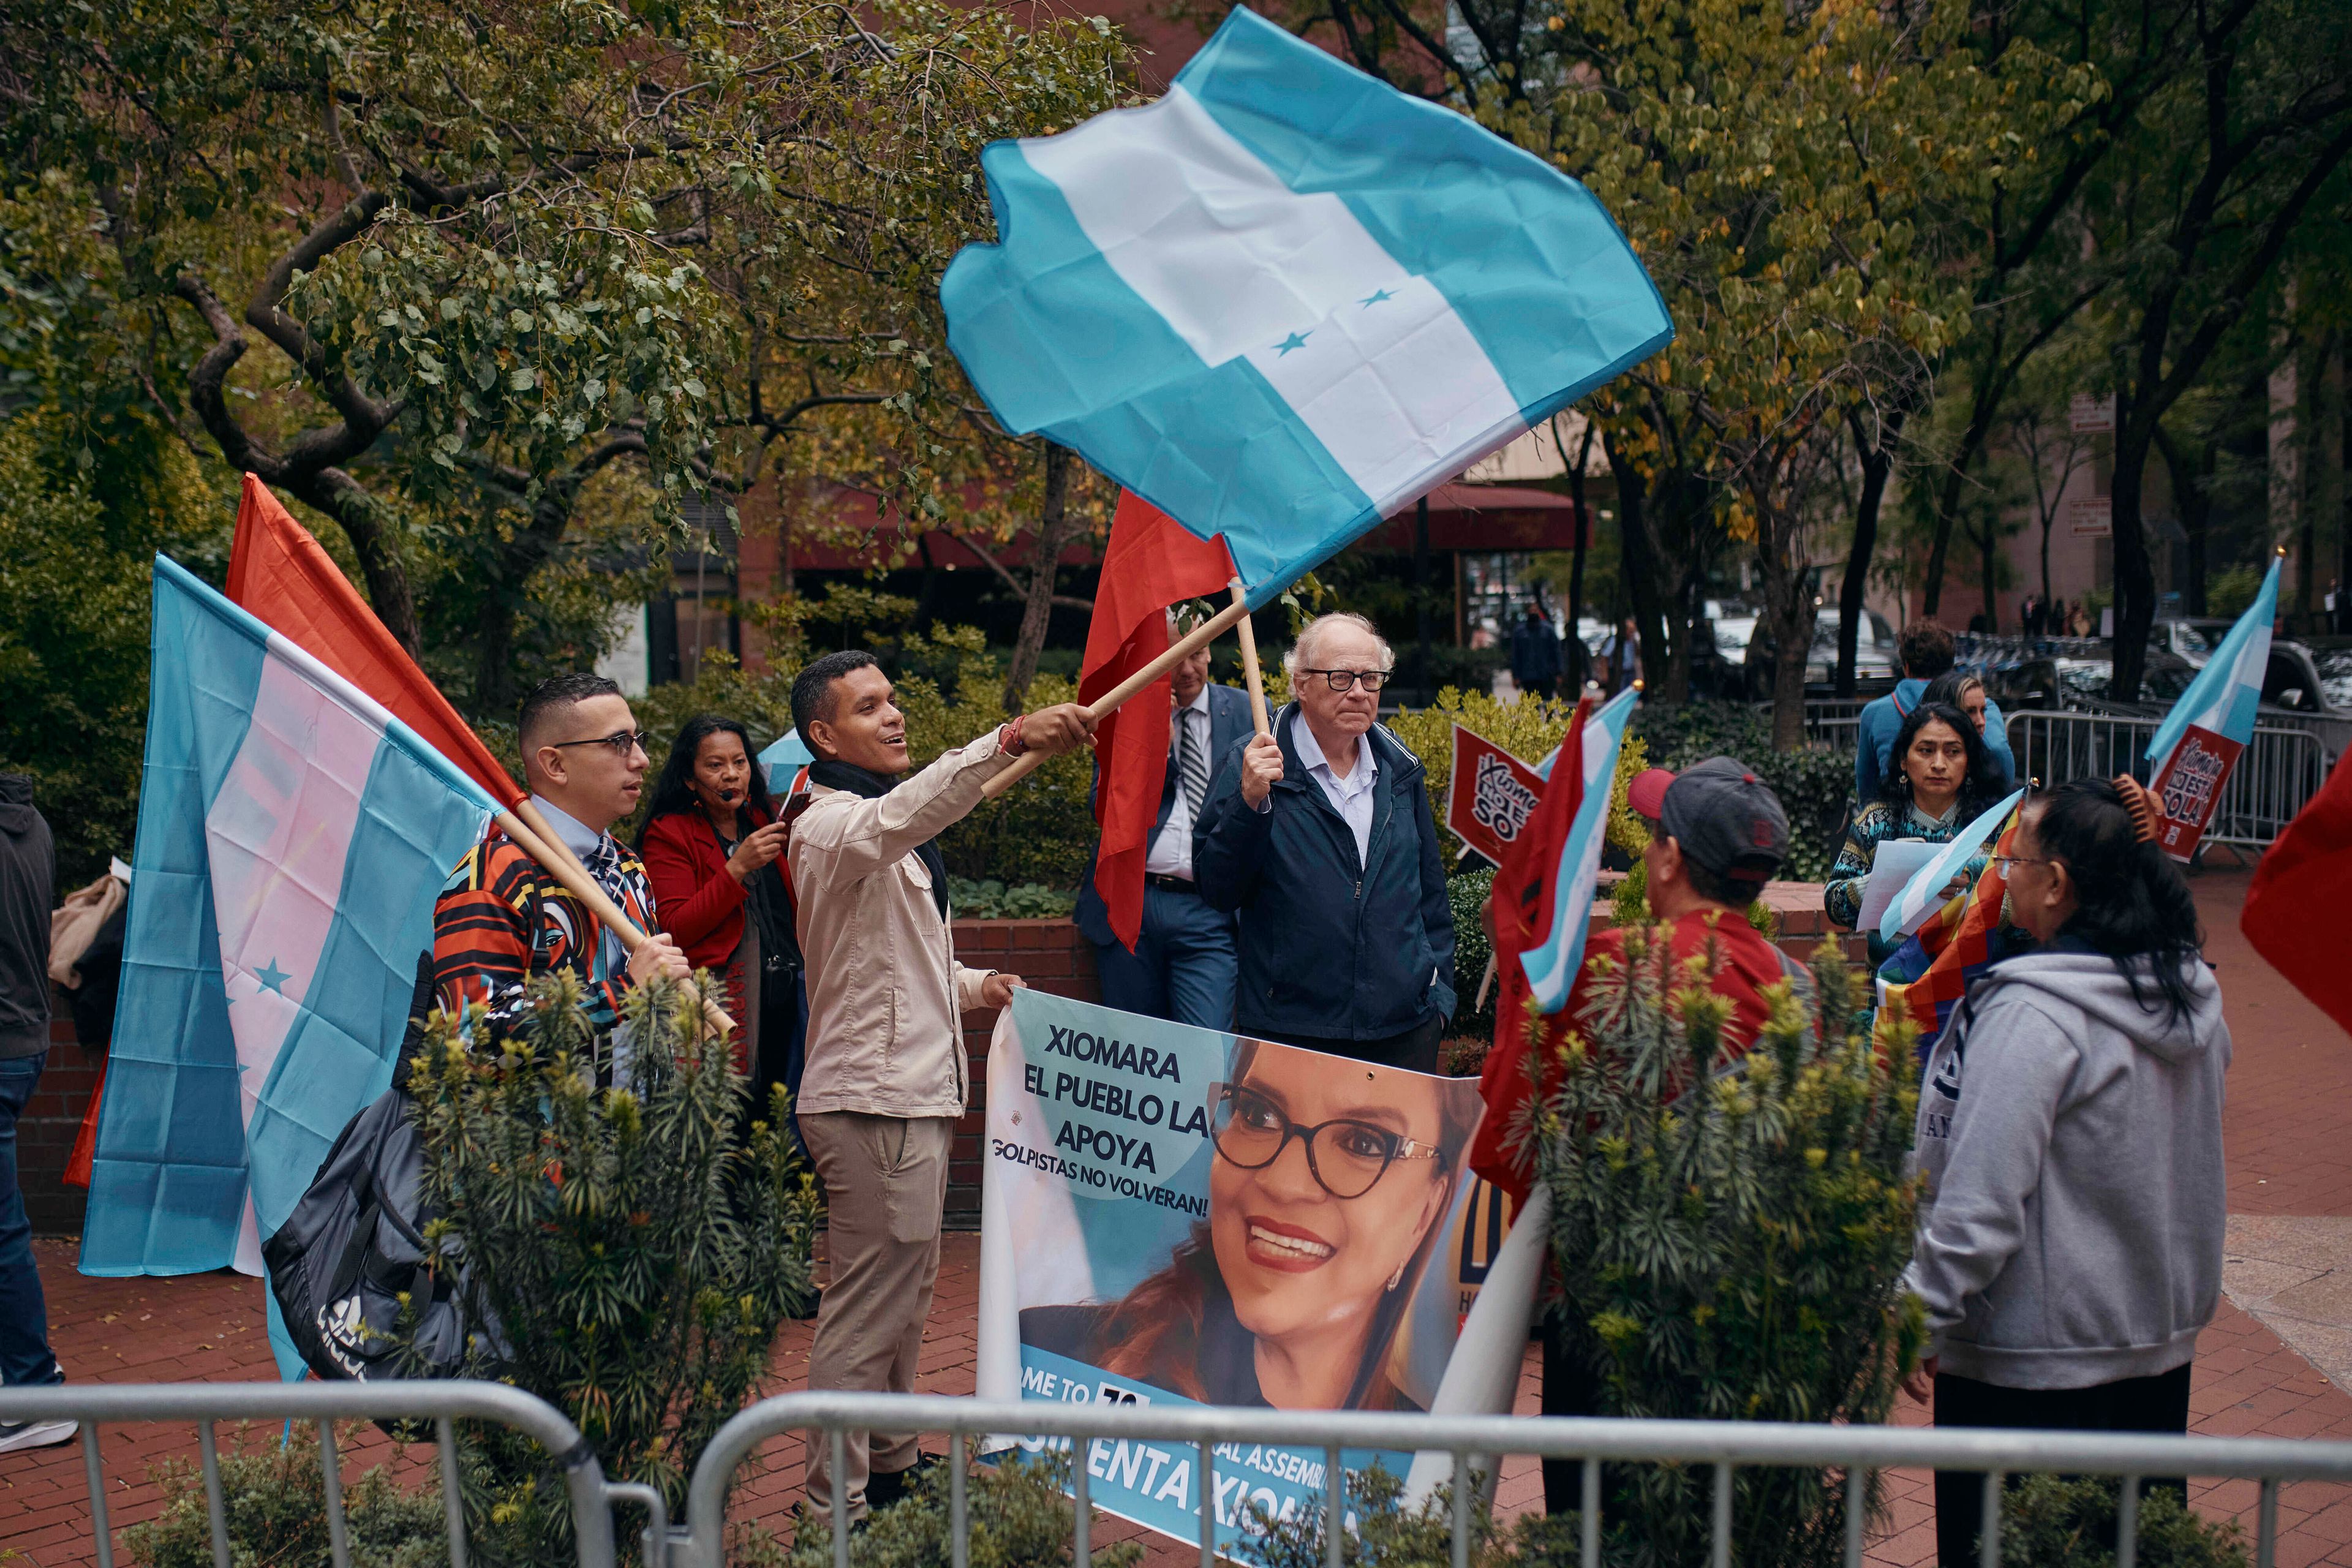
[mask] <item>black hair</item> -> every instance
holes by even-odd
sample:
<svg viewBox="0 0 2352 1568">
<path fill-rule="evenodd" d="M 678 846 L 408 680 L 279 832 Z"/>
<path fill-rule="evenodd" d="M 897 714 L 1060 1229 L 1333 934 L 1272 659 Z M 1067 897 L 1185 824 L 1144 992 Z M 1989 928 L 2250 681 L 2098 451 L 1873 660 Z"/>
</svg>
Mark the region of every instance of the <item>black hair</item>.
<svg viewBox="0 0 2352 1568">
<path fill-rule="evenodd" d="M 1685 851 L 1682 857 L 1683 874 L 1693 892 L 1709 901 L 1744 911 L 1760 897 L 1764 882 L 1760 879 L 1743 879 L 1714 871 L 1701 865 Z"/>
<path fill-rule="evenodd" d="M 542 679 L 526 696 L 519 710 L 517 723 L 518 741 L 528 754 L 534 736 L 556 713 L 597 697 L 625 695 L 615 681 L 592 671 L 576 671 Z"/>
<path fill-rule="evenodd" d="M 1937 620 L 1924 617 L 1906 626 L 1897 638 L 1897 656 L 1907 677 L 1933 680 L 1951 668 L 1956 659 L 1956 645 L 1952 633 Z"/>
<path fill-rule="evenodd" d="M 2201 959 L 2202 933 L 2190 891 L 2178 867 L 2156 844 L 2140 840 L 2134 822 L 2113 782 L 2079 778 L 2032 796 L 2032 833 L 2043 857 L 2064 864 L 2073 881 L 2078 908 L 2063 927 L 2063 933 L 2086 942 L 2116 962 L 2141 1007 L 2154 1013 L 2156 1004 L 2143 994 L 2135 960 L 2144 956 L 2154 960 L 2154 980 L 2173 1020 L 2187 1015 L 2191 1001 L 2181 973 L 2190 958 Z"/>
<path fill-rule="evenodd" d="M 1966 766 L 1958 802 L 1962 821 L 1997 803 L 2007 792 L 2003 772 L 1974 724 L 1960 710 L 1942 702 L 1922 702 L 1906 720 L 1897 733 L 1888 764 L 1881 778 L 1881 799 L 1900 807 L 1912 803 L 1912 784 L 1902 764 L 1919 731 L 1931 721 L 1942 721 L 1958 734 L 1965 748 Z"/>
<path fill-rule="evenodd" d="M 734 719 L 703 713 L 689 720 L 676 737 L 651 794 L 650 804 L 636 837 L 637 848 L 643 849 L 646 834 L 655 820 L 668 815 L 701 812 L 701 804 L 690 787 L 700 743 L 714 733 L 732 733 L 741 742 L 751 770 L 743 805 L 773 819 L 774 812 L 763 773 L 745 726 Z"/>
<path fill-rule="evenodd" d="M 823 656 L 800 669 L 792 686 L 791 703 L 795 728 L 812 752 L 823 756 L 809 731 L 812 721 L 829 720 L 833 708 L 831 690 L 834 681 L 863 668 L 879 668 L 878 661 L 872 654 L 861 649 L 847 649 Z"/>
</svg>

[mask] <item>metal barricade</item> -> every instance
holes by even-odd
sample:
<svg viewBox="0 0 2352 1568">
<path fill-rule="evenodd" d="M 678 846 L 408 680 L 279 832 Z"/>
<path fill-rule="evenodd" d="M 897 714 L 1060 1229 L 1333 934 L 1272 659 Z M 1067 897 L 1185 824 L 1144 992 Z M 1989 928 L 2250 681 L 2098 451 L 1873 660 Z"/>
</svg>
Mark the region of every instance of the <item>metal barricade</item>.
<svg viewBox="0 0 2352 1568">
<path fill-rule="evenodd" d="M 2320 734 L 2304 728 L 2261 725 L 2233 767 L 2204 841 L 2257 849 L 2267 847 L 2325 783 L 2331 762 Z M 2007 731 L 2020 778 L 2037 778 L 2044 787 L 2080 778 L 2106 778 L 2132 771 L 2143 757 L 2161 721 L 2146 717 L 2072 711 L 2026 710 L 2007 715 Z"/>
<path fill-rule="evenodd" d="M 97 1428 L 103 1423 L 189 1421 L 196 1426 L 215 1562 L 226 1568 L 231 1557 L 215 1426 L 221 1420 L 305 1420 L 319 1426 L 331 1556 L 335 1568 L 349 1568 L 350 1548 L 333 1423 L 339 1420 L 398 1420 L 433 1423 L 436 1429 L 441 1482 L 452 1568 L 466 1568 L 467 1555 L 454 1428 L 455 1420 L 495 1421 L 536 1439 L 565 1474 L 583 1568 L 611 1568 L 615 1555 L 609 1508 L 614 1500 L 653 1501 L 656 1531 L 663 1531 L 659 1495 L 647 1488 L 606 1483 L 595 1455 L 571 1421 L 545 1402 L 512 1387 L 486 1382 L 194 1383 L 155 1385 L 87 1384 L 0 1387 L 0 1422 L 78 1421 L 98 1568 L 112 1568 L 114 1557 Z"/>
<path fill-rule="evenodd" d="M 2152 1477 L 2213 1478 L 2258 1481 L 2257 1568 L 2273 1568 L 2279 1488 L 2285 1481 L 2352 1482 L 2352 1443 L 2287 1439 L 2178 1437 L 2127 1434 L 1687 1421 L 1506 1417 L 970 1400 L 918 1395 L 805 1393 L 770 1398 L 738 1414 L 716 1434 L 689 1480 L 684 1564 L 672 1551 L 670 1568 L 722 1568 L 726 1499 L 736 1469 L 766 1437 L 799 1429 L 827 1434 L 839 1475 L 846 1428 L 946 1434 L 958 1452 L 966 1437 L 1005 1433 L 1074 1439 L 1085 1445 L 1085 1460 L 1072 1465 L 1075 1563 L 1091 1562 L 1090 1478 L 1117 1443 L 1159 1441 L 1193 1447 L 1199 1465 L 1201 1568 L 1216 1564 L 1215 1447 L 1228 1443 L 1276 1444 L 1323 1452 L 1327 1476 L 1341 1476 L 1343 1448 L 1452 1455 L 1451 1551 L 1454 1568 L 1470 1563 L 1472 1476 L 1481 1459 L 1517 1454 L 1581 1461 L 1581 1563 L 1600 1564 L 1601 1465 L 1623 1461 L 1712 1467 L 1711 1563 L 1727 1568 L 1731 1559 L 1735 1470 L 1741 1467 L 1829 1468 L 1845 1470 L 1844 1562 L 1853 1568 L 1864 1563 L 1868 1474 L 1897 1467 L 1983 1472 L 1982 1561 L 1999 1563 L 2004 1477 L 2044 1473 L 2121 1477 L 2116 1563 L 2130 1568 L 2137 1543 L 2137 1479 Z M 950 1464 L 949 1501 L 951 1568 L 970 1568 L 969 1500 L 964 1465 Z M 1344 1488 L 1322 1492 L 1324 1547 L 1331 1568 L 1342 1563 Z M 835 1568 L 850 1563 L 845 1503 L 836 1491 L 831 1524 Z"/>
</svg>

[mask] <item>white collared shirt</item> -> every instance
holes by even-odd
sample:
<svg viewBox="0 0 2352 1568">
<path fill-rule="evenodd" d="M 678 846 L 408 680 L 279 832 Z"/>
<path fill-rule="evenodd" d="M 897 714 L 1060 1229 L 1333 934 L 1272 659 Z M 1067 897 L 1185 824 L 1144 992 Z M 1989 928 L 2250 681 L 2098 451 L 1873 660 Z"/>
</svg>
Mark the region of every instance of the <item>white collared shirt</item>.
<svg viewBox="0 0 2352 1568">
<path fill-rule="evenodd" d="M 1378 766 L 1370 731 L 1359 737 L 1354 768 L 1345 778 L 1338 775 L 1315 737 L 1303 711 L 1294 720 L 1292 731 L 1294 747 L 1303 765 L 1351 830 L 1357 843 L 1360 867 L 1368 859 L 1370 836 L 1373 822 Z"/>
<path fill-rule="evenodd" d="M 1145 867 L 1147 874 L 1176 877 L 1189 881 L 1193 879 L 1192 836 L 1194 818 L 1191 804 L 1184 792 L 1181 767 L 1177 772 L 1167 821 L 1150 844 Z M 1192 743 L 1199 748 L 1213 784 L 1218 761 L 1209 754 L 1212 729 L 1208 685 L 1204 682 L 1192 702 L 1172 710 L 1170 756 L 1178 756 L 1182 728 L 1190 727 Z"/>
</svg>

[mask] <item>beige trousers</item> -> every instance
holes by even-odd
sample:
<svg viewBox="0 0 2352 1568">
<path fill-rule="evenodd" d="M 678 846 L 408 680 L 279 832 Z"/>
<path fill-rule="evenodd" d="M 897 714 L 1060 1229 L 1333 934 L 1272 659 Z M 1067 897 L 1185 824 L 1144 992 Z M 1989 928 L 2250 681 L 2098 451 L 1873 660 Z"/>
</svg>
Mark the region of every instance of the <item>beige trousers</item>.
<svg viewBox="0 0 2352 1568">
<path fill-rule="evenodd" d="M 825 1191 L 830 1277 L 824 1289 L 810 1360 L 810 1389 L 911 1393 L 940 1262 L 940 1237 L 954 1121 L 948 1118 L 905 1119 L 844 1111 L 801 1114 L 801 1132 Z M 842 1489 L 852 1521 L 865 1516 L 868 1474 L 901 1471 L 918 1460 L 917 1434 L 845 1433 L 844 1473 L 834 1476 L 829 1436 L 813 1431 L 807 1438 L 806 1499 L 813 1514 L 828 1519 L 835 1485 Z"/>
</svg>

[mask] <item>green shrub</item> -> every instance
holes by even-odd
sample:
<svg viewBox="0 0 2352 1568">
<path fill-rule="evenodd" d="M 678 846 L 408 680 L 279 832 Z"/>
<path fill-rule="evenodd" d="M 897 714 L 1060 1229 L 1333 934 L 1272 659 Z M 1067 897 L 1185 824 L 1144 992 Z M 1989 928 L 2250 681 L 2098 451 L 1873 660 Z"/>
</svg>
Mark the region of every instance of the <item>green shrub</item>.
<svg viewBox="0 0 2352 1568">
<path fill-rule="evenodd" d="M 1049 1455 L 1032 1459 L 1013 1456 L 969 1469 L 970 1562 L 976 1568 L 1063 1568 L 1073 1562 L 1074 1506 L 1065 1494 L 1069 1474 L 1068 1455 Z M 852 1568 L 935 1568 L 950 1561 L 949 1474 L 945 1466 L 925 1467 L 906 1499 L 872 1513 L 865 1529 L 853 1532 L 849 1542 Z M 789 1546 L 756 1526 L 741 1531 L 728 1553 L 729 1561 L 751 1568 L 832 1568 L 834 1557 L 829 1517 L 803 1515 Z M 1138 1544 L 1125 1542 L 1094 1551 L 1093 1568 L 1129 1568 L 1143 1556 Z M 1097 1511 L 1092 1528 L 1100 1532 L 1107 1518 Z"/>
<path fill-rule="evenodd" d="M 1454 981 L 1458 1009 L 1449 1026 L 1454 1035 L 1492 1038 L 1496 987 L 1490 987 L 1483 1007 L 1476 1005 L 1479 987 L 1494 952 L 1483 921 L 1483 911 L 1492 888 L 1493 869 L 1466 871 L 1449 879 L 1448 891 L 1455 934 Z"/>
<path fill-rule="evenodd" d="M 225 1518 L 236 1568 L 329 1568 L 332 1562 L 318 1435 L 314 1425 L 300 1422 L 287 1429 L 242 1427 L 218 1452 Z M 437 1486 L 405 1492 L 378 1466 L 343 1487 L 352 1568 L 428 1568 L 448 1561 L 442 1506 Z M 199 1467 L 183 1458 L 165 1460 L 149 1472 L 163 1500 L 156 1517 L 130 1526 L 122 1533 L 128 1556 L 147 1568 L 214 1568 L 205 1488 Z"/>
<path fill-rule="evenodd" d="M 1343 1512 L 1352 1517 L 1355 1529 L 1342 1539 L 1341 1562 L 1370 1568 L 1440 1568 L 1451 1563 L 1453 1489 L 1447 1484 L 1413 1510 L 1402 1507 L 1402 1481 L 1385 1467 L 1377 1465 L 1344 1476 Z M 1288 1519 L 1277 1518 L 1257 1504 L 1251 1504 L 1249 1522 L 1235 1550 L 1235 1559 L 1257 1568 L 1323 1568 L 1328 1562 L 1324 1500 L 1310 1493 Z M 1498 1536 L 1484 1497 L 1475 1497 L 1468 1514 L 1471 1530 L 1470 1561 L 1486 1568 L 1497 1568 L 1516 1560 L 1513 1536 Z M 1484 1479 L 1474 1471 L 1474 1493 Z"/>
<path fill-rule="evenodd" d="M 2071 1568 L 2114 1568 L 2119 1484 L 2111 1479 L 2032 1477 L 2004 1497 L 2000 1547 L 2004 1568 L 2041 1568 L 2062 1563 Z M 2137 1568 L 2245 1568 L 2248 1557 L 2242 1529 L 2233 1521 L 2210 1522 L 2185 1507 L 2176 1492 L 2168 1489 L 2142 1492 L 2136 1535 Z"/>
<path fill-rule="evenodd" d="M 1780 874 L 1784 880 L 1825 880 L 1838 851 L 1853 777 L 1852 752 L 1822 746 L 1781 752 L 1772 748 L 1769 715 L 1739 703 L 1696 701 L 1675 707 L 1643 706 L 1637 710 L 1632 732 L 1645 741 L 1654 764 L 1677 770 L 1713 755 L 1731 755 L 1742 761 L 1776 792 L 1790 821 L 1790 856 Z"/>
<path fill-rule="evenodd" d="M 1629 931 L 1624 963 L 1599 975 L 1594 1005 L 1558 1046 L 1559 1082 L 1535 1112 L 1537 1171 L 1550 1190 L 1558 1322 L 1599 1387 L 1597 1414 L 1627 1417 L 1882 1422 L 1924 1338 L 1919 1308 L 1898 1284 L 1910 1252 L 1918 1189 L 1904 1170 L 1916 1102 L 1908 1040 L 1881 1054 L 1847 1029 L 1854 981 L 1830 944 L 1816 956 L 1816 1004 L 1809 1012 L 1785 983 L 1767 992 L 1772 1016 L 1739 1072 L 1715 1077 L 1729 1004 L 1674 961 L 1656 927 Z M 1843 1549 L 1843 1479 L 1837 1472 L 1783 1468 L 1738 1472 L 1735 1561 L 1780 1568 L 1838 1562 Z M 1706 1552 L 1711 1476 L 1707 1467 L 1643 1466 L 1609 1469 L 1610 1562 L 1647 1566 L 1698 1562 Z"/>
<path fill-rule="evenodd" d="M 1008 887 L 998 879 L 975 880 L 951 875 L 948 882 L 951 911 L 957 919 L 1069 919 L 1077 900 L 1075 890 L 1061 890 L 1033 882 Z"/>
<path fill-rule="evenodd" d="M 410 1080 L 425 1155 L 421 1186 L 428 1254 L 464 1272 L 469 1323 L 497 1325 L 503 1345 L 478 1337 L 457 1374 L 506 1381 L 549 1402 L 576 1423 L 610 1479 L 655 1485 L 677 1513 L 693 1465 L 717 1427 L 758 1394 L 779 1328 L 810 1301 L 817 1197 L 782 1129 L 783 1091 L 738 1136 L 748 1094 L 729 1037 L 715 1031 L 666 982 L 635 988 L 623 1003 L 630 1051 L 613 1088 L 598 1089 L 586 1064 L 614 1052 L 583 1011 L 577 978 L 565 972 L 531 982 L 523 1015 L 507 1039 L 467 1046 L 436 1011 Z M 499 1427 L 467 1431 L 461 1456 L 476 1562 L 535 1563 L 571 1554 L 571 1505 L 560 1478 L 535 1443 Z"/>
</svg>

